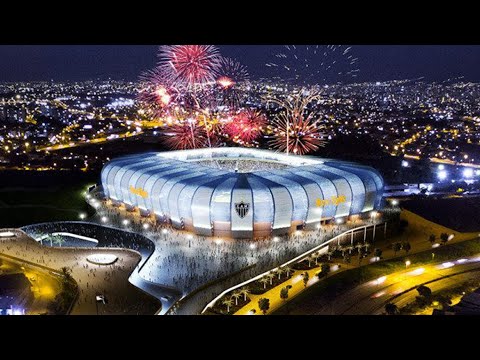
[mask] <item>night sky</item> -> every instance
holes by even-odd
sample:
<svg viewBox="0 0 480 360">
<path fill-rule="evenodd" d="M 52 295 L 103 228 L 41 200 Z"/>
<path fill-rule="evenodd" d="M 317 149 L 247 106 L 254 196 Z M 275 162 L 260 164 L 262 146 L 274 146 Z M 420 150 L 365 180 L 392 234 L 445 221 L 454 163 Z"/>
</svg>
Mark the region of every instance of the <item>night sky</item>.
<svg viewBox="0 0 480 360">
<path fill-rule="evenodd" d="M 146 45 L 0 45 L 0 81 L 79 80 L 106 78 L 135 80 L 141 72 L 153 67 L 157 60 L 156 56 L 157 46 Z M 358 59 L 358 77 L 349 80 L 341 79 L 345 82 L 376 81 L 423 77 L 428 81 L 441 81 L 455 77 L 463 76 L 465 81 L 480 81 L 480 46 L 427 46 L 417 45 L 413 46 L 397 45 L 354 45 L 351 51 Z M 247 65 L 252 78 L 271 75 L 265 64 L 273 59 L 280 46 L 266 45 L 224 45 L 219 47 L 223 56 L 233 57 Z"/>
</svg>

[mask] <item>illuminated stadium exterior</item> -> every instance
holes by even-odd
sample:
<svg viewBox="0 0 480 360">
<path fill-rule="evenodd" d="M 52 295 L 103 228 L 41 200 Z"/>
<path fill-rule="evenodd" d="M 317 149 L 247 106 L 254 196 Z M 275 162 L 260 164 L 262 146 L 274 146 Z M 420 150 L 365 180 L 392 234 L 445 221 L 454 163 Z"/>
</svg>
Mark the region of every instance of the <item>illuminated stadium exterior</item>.
<svg viewBox="0 0 480 360">
<path fill-rule="evenodd" d="M 124 204 L 130 208 L 139 208 L 143 215 L 155 215 L 158 219 L 171 222 L 173 227 L 193 232 L 200 235 L 239 238 L 254 238 L 285 234 L 298 229 L 314 229 L 323 221 L 372 211 L 380 207 L 384 183 L 377 171 L 372 168 L 348 162 L 304 156 L 287 155 L 265 150 L 242 148 L 213 148 L 155 153 L 136 154 L 115 159 L 106 164 L 102 170 L 101 180 L 105 197 L 112 200 L 114 204 Z"/>
</svg>

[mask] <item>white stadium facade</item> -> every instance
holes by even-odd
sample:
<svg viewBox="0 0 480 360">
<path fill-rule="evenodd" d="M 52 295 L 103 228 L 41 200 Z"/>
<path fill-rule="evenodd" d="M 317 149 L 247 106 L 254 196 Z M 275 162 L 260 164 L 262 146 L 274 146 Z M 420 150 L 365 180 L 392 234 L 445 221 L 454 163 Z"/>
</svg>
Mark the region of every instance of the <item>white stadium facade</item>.
<svg viewBox="0 0 480 360">
<path fill-rule="evenodd" d="M 314 230 L 323 221 L 369 212 L 381 206 L 384 183 L 378 172 L 370 167 L 348 162 L 304 156 L 288 155 L 265 150 L 226 147 L 130 155 L 115 159 L 106 164 L 102 170 L 101 179 L 104 196 L 118 206 L 123 204 L 131 210 L 138 208 L 143 216 L 155 215 L 159 220 L 170 222 L 173 227 L 186 230 L 200 235 L 236 238 L 254 238 L 285 234 L 298 229 Z"/>
</svg>

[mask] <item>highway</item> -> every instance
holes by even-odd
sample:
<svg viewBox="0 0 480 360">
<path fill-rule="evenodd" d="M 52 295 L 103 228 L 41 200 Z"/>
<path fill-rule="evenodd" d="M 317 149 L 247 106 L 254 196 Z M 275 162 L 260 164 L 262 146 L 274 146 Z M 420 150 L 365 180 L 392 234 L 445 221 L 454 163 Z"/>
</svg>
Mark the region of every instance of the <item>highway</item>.
<svg viewBox="0 0 480 360">
<path fill-rule="evenodd" d="M 419 285 L 431 282 L 428 286 L 434 291 L 450 287 L 472 278 L 479 277 L 480 265 L 480 255 L 454 260 L 450 262 L 436 263 L 426 266 L 407 269 L 396 273 L 390 274 L 362 284 L 335 297 L 335 301 L 321 297 L 316 303 L 316 315 L 363 315 L 380 314 L 384 312 L 385 303 L 392 302 L 401 307 L 414 300 L 418 293 L 415 289 Z"/>
</svg>

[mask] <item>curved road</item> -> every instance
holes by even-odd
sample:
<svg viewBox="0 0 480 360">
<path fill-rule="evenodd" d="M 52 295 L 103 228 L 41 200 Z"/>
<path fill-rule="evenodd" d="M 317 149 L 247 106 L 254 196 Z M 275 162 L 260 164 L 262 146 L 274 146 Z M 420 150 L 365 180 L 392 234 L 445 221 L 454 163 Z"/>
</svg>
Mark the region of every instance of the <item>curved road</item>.
<svg viewBox="0 0 480 360">
<path fill-rule="evenodd" d="M 405 305 L 409 302 L 413 301 L 418 294 L 414 289 L 418 286 L 425 283 L 432 282 L 432 284 L 427 284 L 434 292 L 444 288 L 450 287 L 470 278 L 480 276 L 476 271 L 480 271 L 480 256 L 476 255 L 468 258 L 453 260 L 451 262 L 437 263 L 421 267 L 411 268 L 381 277 L 375 280 L 367 282 L 343 293 L 336 297 L 334 302 L 323 298 L 316 304 L 322 308 L 314 314 L 319 315 L 330 315 L 334 314 L 353 315 L 358 315 L 381 314 L 384 310 L 385 303 L 394 302 L 400 307 Z"/>
</svg>

